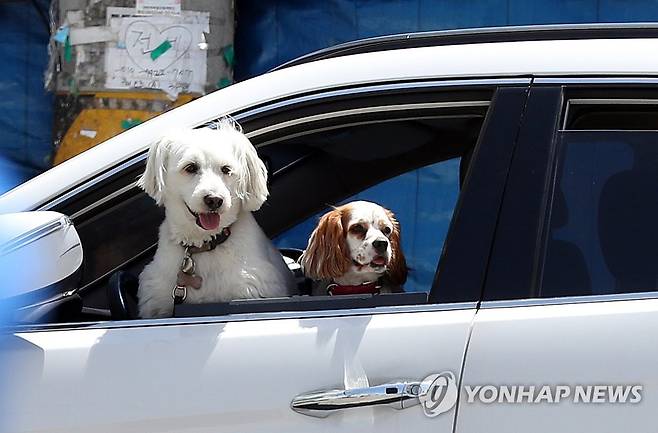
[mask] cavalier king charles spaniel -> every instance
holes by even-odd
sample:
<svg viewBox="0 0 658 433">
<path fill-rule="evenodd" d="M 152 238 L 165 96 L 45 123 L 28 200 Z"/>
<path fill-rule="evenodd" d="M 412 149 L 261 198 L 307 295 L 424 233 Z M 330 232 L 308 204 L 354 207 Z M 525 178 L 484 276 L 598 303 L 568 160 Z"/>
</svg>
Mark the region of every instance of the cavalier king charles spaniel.
<svg viewBox="0 0 658 433">
<path fill-rule="evenodd" d="M 363 201 L 355 201 L 336 208 L 322 216 L 317 226 L 310 236 L 307 248 L 300 260 L 306 276 L 319 282 L 313 286 L 312 295 L 368 294 L 400 292 L 407 277 L 407 268 L 400 241 L 400 225 L 391 211 L 371 202 Z"/>
</svg>

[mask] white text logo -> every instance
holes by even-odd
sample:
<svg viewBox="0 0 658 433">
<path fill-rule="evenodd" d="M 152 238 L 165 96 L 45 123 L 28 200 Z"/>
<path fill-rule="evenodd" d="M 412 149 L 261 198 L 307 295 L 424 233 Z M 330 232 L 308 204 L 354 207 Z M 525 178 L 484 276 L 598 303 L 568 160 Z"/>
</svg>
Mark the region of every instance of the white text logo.
<svg viewBox="0 0 658 433">
<path fill-rule="evenodd" d="M 568 401 L 574 403 L 614 403 L 618 404 L 629 403 L 633 404 L 638 403 L 642 400 L 643 385 L 581 385 L 531 386 L 518 385 L 506 386 L 480 385 L 474 386 L 464 385 L 468 404 L 477 401 L 485 404 L 496 403 L 559 403 L 563 401 Z"/>
</svg>

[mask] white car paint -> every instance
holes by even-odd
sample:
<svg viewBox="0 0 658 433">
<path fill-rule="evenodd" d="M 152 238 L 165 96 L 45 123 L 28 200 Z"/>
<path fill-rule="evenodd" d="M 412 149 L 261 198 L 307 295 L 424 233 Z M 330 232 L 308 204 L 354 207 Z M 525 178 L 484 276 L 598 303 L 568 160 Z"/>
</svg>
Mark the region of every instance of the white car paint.
<svg viewBox="0 0 658 433">
<path fill-rule="evenodd" d="M 588 40 L 535 41 L 488 43 L 417 48 L 367 53 L 322 60 L 271 72 L 212 93 L 139 125 L 57 166 L 0 197 L 0 213 L 31 210 L 56 195 L 125 159 L 143 151 L 166 130 L 199 125 L 225 115 L 260 104 L 294 95 L 342 86 L 368 85 L 390 81 L 429 79 L 458 79 L 487 77 L 615 75 L 658 76 L 658 58 L 645 54 L 658 51 L 658 39 L 594 39 Z"/>
<path fill-rule="evenodd" d="M 0 274 L 2 278 L 3 289 L 0 295 L 0 302 L 15 296 L 28 295 L 35 290 L 63 280 L 76 272 L 81 268 L 83 260 L 83 249 L 78 234 L 69 218 L 55 212 L 44 211 L 15 214 L 0 214 Z M 25 265 L 29 263 L 38 263 L 38 272 L 31 266 Z"/>
<path fill-rule="evenodd" d="M 10 366 L 13 373 L 3 378 L 0 394 L 0 431 L 13 433 L 38 431 L 51 433 L 224 432 L 380 432 L 431 431 L 437 433 L 452 433 L 454 410 L 432 418 L 425 416 L 420 405 L 401 410 L 384 407 L 347 409 L 323 419 L 301 415 L 290 410 L 290 402 L 297 395 L 316 390 L 383 384 L 396 379 L 421 380 L 432 373 L 448 370 L 459 373 L 464 350 L 475 309 L 467 308 L 443 311 L 377 314 L 357 316 L 220 322 L 148 326 L 158 322 L 134 321 L 124 328 L 117 327 L 20 333 L 0 336 L 0 363 L 4 374 Z"/>
<path fill-rule="evenodd" d="M 656 408 L 658 404 L 658 377 L 656 365 L 658 350 L 656 339 L 658 332 L 658 299 L 652 299 L 587 302 L 589 298 L 580 298 L 581 302 L 569 304 L 524 306 L 522 301 L 515 307 L 503 307 L 506 303 L 486 302 L 477 313 L 464 368 L 463 385 L 493 384 L 502 385 L 639 385 L 644 386 L 640 403 L 576 403 L 567 399 L 558 403 L 482 403 L 476 398 L 473 403 L 467 403 L 466 392 L 460 396 L 459 415 L 456 428 L 457 433 L 492 431 L 491 426 L 497 426 L 497 431 L 570 432 L 594 431 L 599 432 L 655 432 Z"/>
</svg>

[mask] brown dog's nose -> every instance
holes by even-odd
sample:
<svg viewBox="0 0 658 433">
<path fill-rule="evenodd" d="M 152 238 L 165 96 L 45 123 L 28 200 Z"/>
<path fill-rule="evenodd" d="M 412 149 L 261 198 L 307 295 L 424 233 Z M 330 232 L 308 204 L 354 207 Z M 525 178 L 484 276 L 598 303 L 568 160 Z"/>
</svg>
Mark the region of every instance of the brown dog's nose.
<svg viewBox="0 0 658 433">
<path fill-rule="evenodd" d="M 372 242 L 372 244 L 373 248 L 379 253 L 385 253 L 388 246 L 388 241 L 385 239 L 378 239 Z"/>
<path fill-rule="evenodd" d="M 210 195 L 206 195 L 203 199 L 204 202 L 211 211 L 214 211 L 218 209 L 222 206 L 223 202 L 222 198 Z"/>
</svg>

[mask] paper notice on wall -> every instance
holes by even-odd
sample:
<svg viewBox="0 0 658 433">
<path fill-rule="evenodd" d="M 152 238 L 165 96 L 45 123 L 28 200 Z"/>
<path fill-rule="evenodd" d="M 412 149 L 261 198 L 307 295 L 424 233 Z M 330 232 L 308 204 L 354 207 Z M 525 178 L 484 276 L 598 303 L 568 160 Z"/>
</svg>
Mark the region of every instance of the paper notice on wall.
<svg viewBox="0 0 658 433">
<path fill-rule="evenodd" d="M 136 0 L 136 14 L 159 15 L 181 15 L 181 0 Z"/>
<path fill-rule="evenodd" d="M 192 12 L 184 11 L 181 16 L 137 16 L 132 8 L 132 14 L 126 14 L 126 8 L 108 8 L 108 24 L 118 33 L 118 42 L 109 43 L 105 53 L 106 89 L 159 89 L 171 95 L 182 93 L 203 93 L 207 74 L 207 51 L 198 47 L 203 40 L 203 31 L 208 32 L 209 22 L 209 14 L 205 12 Z"/>
</svg>

